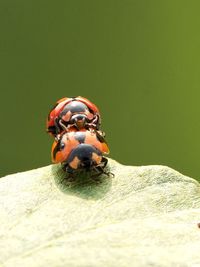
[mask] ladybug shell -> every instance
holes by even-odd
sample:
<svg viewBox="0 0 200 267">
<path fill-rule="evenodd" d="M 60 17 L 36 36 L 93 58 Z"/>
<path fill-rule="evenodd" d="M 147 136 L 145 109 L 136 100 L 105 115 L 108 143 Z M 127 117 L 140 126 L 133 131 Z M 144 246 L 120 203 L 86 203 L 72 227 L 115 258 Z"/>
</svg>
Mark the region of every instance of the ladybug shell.
<svg viewBox="0 0 200 267">
<path fill-rule="evenodd" d="M 58 100 L 49 113 L 47 120 L 47 130 L 50 127 L 54 126 L 54 122 L 56 118 L 57 118 L 64 107 L 64 106 L 72 100 L 72 98 L 68 98 L 66 97 L 64 98 L 63 98 L 59 100 Z"/>
<path fill-rule="evenodd" d="M 103 154 L 107 154 L 109 153 L 109 149 L 107 144 L 103 137 L 96 132 L 93 132 L 84 130 L 82 131 L 64 133 L 61 137 L 59 141 L 54 141 L 53 145 L 52 146 L 52 150 L 51 155 L 53 164 L 54 163 L 61 163 L 67 161 L 72 151 L 79 146 L 79 145 L 84 144 L 94 147 L 101 155 Z M 84 151 L 80 153 L 84 153 Z"/>
<path fill-rule="evenodd" d="M 96 105 L 91 102 L 87 99 L 83 97 L 79 96 L 77 97 L 73 97 L 69 98 L 65 97 L 57 101 L 56 103 L 49 113 L 46 124 L 47 130 L 48 132 L 54 136 L 54 133 L 53 133 L 55 125 L 55 121 L 63 110 L 66 105 L 73 101 L 79 101 L 86 105 L 93 114 L 98 114 L 100 119 L 99 110 Z"/>
</svg>

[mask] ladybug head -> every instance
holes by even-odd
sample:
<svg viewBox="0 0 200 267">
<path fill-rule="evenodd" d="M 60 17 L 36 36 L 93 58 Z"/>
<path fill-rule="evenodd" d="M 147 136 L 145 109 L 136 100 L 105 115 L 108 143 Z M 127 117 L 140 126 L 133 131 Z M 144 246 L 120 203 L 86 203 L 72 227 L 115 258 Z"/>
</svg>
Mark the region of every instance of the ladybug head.
<svg viewBox="0 0 200 267">
<path fill-rule="evenodd" d="M 99 165 L 102 160 L 102 155 L 101 151 L 100 151 L 92 145 L 90 144 L 80 144 L 75 148 L 73 149 L 68 158 L 66 162 L 72 169 L 82 169 L 91 170 L 92 167 Z"/>
<path fill-rule="evenodd" d="M 70 124 L 71 123 L 76 125 L 78 129 L 80 129 L 84 128 L 87 120 L 87 116 L 84 114 L 76 114 L 72 116 L 70 120 Z"/>
</svg>

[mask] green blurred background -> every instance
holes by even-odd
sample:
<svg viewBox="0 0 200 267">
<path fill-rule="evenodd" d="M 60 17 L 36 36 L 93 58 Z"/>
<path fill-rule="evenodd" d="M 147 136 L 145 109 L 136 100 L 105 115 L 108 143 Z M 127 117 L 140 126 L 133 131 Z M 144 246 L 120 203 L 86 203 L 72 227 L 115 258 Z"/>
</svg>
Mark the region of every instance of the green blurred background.
<svg viewBox="0 0 200 267">
<path fill-rule="evenodd" d="M 110 0 L 60 0 L 56 1 L 48 0 L 0 0 L 0 23 L 1 27 L 0 44 L 1 150 L 1 162 L 0 175 L 31 169 L 50 164 L 50 150 L 53 139 L 45 133 L 45 122 L 47 114 L 55 101 L 62 97 L 80 95 L 88 98 L 96 104 L 100 109 L 103 121 L 102 129 L 106 132 L 111 151 L 110 156 L 123 164 L 139 165 L 160 164 L 169 166 L 196 179 L 200 178 L 199 156 L 200 152 L 200 123 L 199 119 L 200 111 L 199 99 L 200 95 L 200 1 Z"/>
</svg>

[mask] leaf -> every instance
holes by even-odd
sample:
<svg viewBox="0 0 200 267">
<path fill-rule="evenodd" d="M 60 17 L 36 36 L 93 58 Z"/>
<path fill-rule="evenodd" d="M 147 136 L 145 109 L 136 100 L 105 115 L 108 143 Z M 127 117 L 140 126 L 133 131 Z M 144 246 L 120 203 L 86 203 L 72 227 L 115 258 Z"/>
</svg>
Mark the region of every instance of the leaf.
<svg viewBox="0 0 200 267">
<path fill-rule="evenodd" d="M 14 266 L 27 267 L 42 267 L 46 266 L 65 267 L 134 266 L 200 266 L 200 229 L 196 226 L 200 219 L 200 187 L 198 182 L 164 166 L 146 166 L 138 167 L 124 166 L 109 158 L 109 169 L 115 174 L 115 178 L 107 177 L 101 177 L 101 183 L 94 182 L 89 176 L 81 175 L 75 182 L 70 182 L 65 179 L 66 174 L 62 170 L 59 165 L 53 165 L 21 173 L 10 175 L 0 179 L 0 216 L 1 220 L 0 233 L 1 238 L 0 255 L 0 266 L 9 267 Z"/>
</svg>

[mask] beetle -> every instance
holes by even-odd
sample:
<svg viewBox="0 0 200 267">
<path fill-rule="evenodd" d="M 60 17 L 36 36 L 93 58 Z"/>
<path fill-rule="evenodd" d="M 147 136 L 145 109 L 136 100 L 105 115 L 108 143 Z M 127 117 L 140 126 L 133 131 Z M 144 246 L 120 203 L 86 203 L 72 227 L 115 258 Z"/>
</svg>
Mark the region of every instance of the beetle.
<svg viewBox="0 0 200 267">
<path fill-rule="evenodd" d="M 105 154 L 109 154 L 109 148 L 104 138 L 97 132 L 92 132 L 88 130 L 84 129 L 80 131 L 76 131 L 64 132 L 61 136 L 59 140 L 55 140 L 52 146 L 52 150 L 51 155 L 53 163 L 60 163 L 63 165 L 63 169 L 72 177 L 77 173 L 81 171 L 87 171 L 92 173 L 91 177 L 96 177 L 102 174 L 110 175 L 110 173 L 105 171 L 106 166 L 108 161 L 104 156 Z"/>
<path fill-rule="evenodd" d="M 66 132 L 72 130 L 76 130 L 78 131 L 84 128 L 88 129 L 99 130 L 101 122 L 100 112 L 96 105 L 87 99 L 78 95 L 77 97 L 69 97 L 71 98 L 66 97 L 59 100 L 56 103 L 49 113 L 46 124 L 47 132 L 54 137 L 59 136 L 62 132 Z"/>
</svg>

